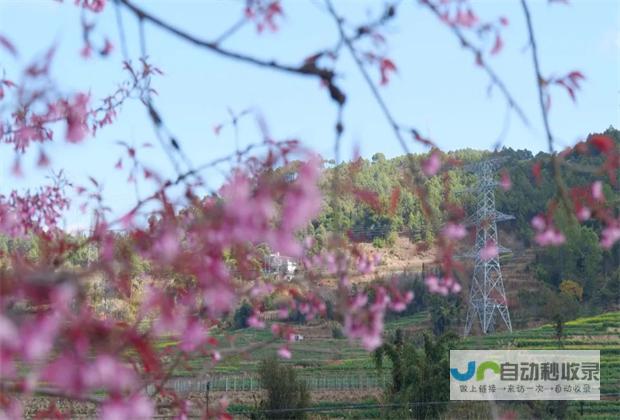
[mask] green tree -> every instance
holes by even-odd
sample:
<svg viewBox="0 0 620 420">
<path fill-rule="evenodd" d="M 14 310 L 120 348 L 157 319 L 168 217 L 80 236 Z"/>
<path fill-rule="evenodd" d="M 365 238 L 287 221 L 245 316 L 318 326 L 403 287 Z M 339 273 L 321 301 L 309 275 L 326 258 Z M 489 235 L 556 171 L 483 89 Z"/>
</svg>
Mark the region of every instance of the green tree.
<svg viewBox="0 0 620 420">
<path fill-rule="evenodd" d="M 459 295 L 452 295 L 448 297 L 437 296 L 433 294 L 428 294 L 428 304 L 430 311 L 432 328 L 435 335 L 440 336 L 449 331 L 455 328 L 459 318 L 458 316 L 461 300 Z"/>
<path fill-rule="evenodd" d="M 392 379 L 391 384 L 386 391 L 388 400 L 400 408 L 389 411 L 388 415 L 397 418 L 411 417 L 418 419 L 437 419 L 446 408 L 446 404 L 414 404 L 433 401 L 449 401 L 449 395 L 449 351 L 459 338 L 451 333 L 435 338 L 427 334 L 423 334 L 423 346 L 419 348 L 409 340 L 404 340 L 401 333 L 397 331 L 392 341 L 381 346 L 374 353 L 375 364 L 378 369 L 382 369 L 384 356 L 388 358 L 392 363 L 391 373 Z"/>
<path fill-rule="evenodd" d="M 235 312 L 233 316 L 233 329 L 240 329 L 247 328 L 248 326 L 247 322 L 253 312 L 253 308 L 247 301 L 243 301 L 243 302 Z"/>
<path fill-rule="evenodd" d="M 259 406 L 262 413 L 259 417 L 271 419 L 302 419 L 306 418 L 306 413 L 298 410 L 308 407 L 310 402 L 310 397 L 305 382 L 297 378 L 295 370 L 290 366 L 284 366 L 274 358 L 269 358 L 260 363 L 258 370 L 262 387 L 266 390 L 267 396 L 266 400 L 262 401 Z"/>
<path fill-rule="evenodd" d="M 559 288 L 561 293 L 574 298 L 578 301 L 581 301 L 583 297 L 583 289 L 577 282 L 570 280 L 565 280 L 560 283 Z"/>
<path fill-rule="evenodd" d="M 620 267 L 609 277 L 604 287 L 601 292 L 602 298 L 604 304 L 613 307 L 620 307 Z"/>
<path fill-rule="evenodd" d="M 566 279 L 574 279 L 583 289 L 583 296 L 585 300 L 590 299 L 602 286 L 603 277 L 601 268 L 603 259 L 603 252 L 599 244 L 598 234 L 590 227 L 570 222 L 567 217 L 558 214 L 556 223 L 566 236 L 566 242 L 562 246 L 554 247 L 547 247 L 540 251 L 538 257 L 538 263 L 536 268 L 539 279 L 559 288 L 561 282 Z"/>
</svg>

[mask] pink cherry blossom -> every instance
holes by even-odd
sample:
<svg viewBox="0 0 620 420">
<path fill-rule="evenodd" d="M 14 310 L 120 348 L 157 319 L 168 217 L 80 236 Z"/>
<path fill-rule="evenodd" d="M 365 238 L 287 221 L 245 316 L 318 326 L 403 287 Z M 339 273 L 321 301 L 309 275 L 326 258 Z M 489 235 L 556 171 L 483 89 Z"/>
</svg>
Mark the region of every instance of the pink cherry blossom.
<svg viewBox="0 0 620 420">
<path fill-rule="evenodd" d="M 0 143 L 11 149 L 3 158 L 9 172 L 30 184 L 27 170 L 48 167 L 57 143 L 68 148 L 103 133 L 100 146 L 106 149 L 120 133 L 111 126 L 128 101 L 146 109 L 146 117 L 154 130 L 136 133 L 137 146 L 121 141 L 123 157 L 115 156 L 115 176 L 129 181 L 136 197 L 123 197 L 123 209 L 114 209 L 106 198 L 115 190 L 108 177 L 77 180 L 76 195 L 64 192 L 71 184 L 56 172 L 42 171 L 54 181 L 29 190 L 9 190 L 0 195 L 0 235 L 9 237 L 8 251 L 0 250 L 0 370 L 1 382 L 0 417 L 22 417 L 21 403 L 42 390 L 63 400 L 103 399 L 96 409 L 102 419 L 146 419 L 156 415 L 155 405 L 165 400 L 174 417 L 188 418 L 192 410 L 214 418 L 229 418 L 225 396 L 216 407 L 192 407 L 187 397 L 163 390 L 180 365 L 197 356 L 208 357 L 197 372 L 213 368 L 222 358 L 223 347 L 228 355 L 241 348 L 221 329 L 243 300 L 250 300 L 253 309 L 247 325 L 254 328 L 267 328 L 262 312 L 274 300 L 280 319 L 298 311 L 308 320 L 327 315 L 325 283 L 346 336 L 371 351 L 383 343 L 386 311 L 405 311 L 413 301 L 414 293 L 395 280 L 353 285 L 357 275 L 371 273 L 380 263 L 379 254 L 364 253 L 365 246 L 347 241 L 346 232 L 330 232 L 327 241 L 311 239 L 316 223 L 323 224 L 321 205 L 331 206 L 331 196 L 322 197 L 322 191 L 330 187 L 336 201 L 351 192 L 374 210 L 398 216 L 402 188 L 415 192 L 414 211 L 423 210 L 425 226 L 436 226 L 439 218 L 448 217 L 437 242 L 436 262 L 443 272 L 424 278 L 429 291 L 445 296 L 463 290 L 456 277 L 462 267 L 453 257 L 459 241 L 468 235 L 459 202 L 453 202 L 451 170 L 430 184 L 401 166 L 406 179 L 390 192 L 365 190 L 366 179 L 357 178 L 356 167 L 368 163 L 361 159 L 342 172 L 331 169 L 331 163 L 301 146 L 300 140 L 277 141 L 256 109 L 230 114 L 233 120 L 216 126 L 217 144 L 227 142 L 246 113 L 257 118 L 259 143 L 238 147 L 247 140 L 235 137 L 234 152 L 228 156 L 209 156 L 212 152 L 232 145 L 205 144 L 202 150 L 184 139 L 182 126 L 165 118 L 176 113 L 164 108 L 167 98 L 159 98 L 153 76 L 162 73 L 144 58 L 130 60 L 99 60 L 115 49 L 94 13 L 104 12 L 107 0 L 71 0 L 79 9 L 82 53 L 92 67 L 99 61 L 123 67 L 127 80 L 97 80 L 92 92 L 111 89 L 103 98 L 91 98 L 88 86 L 61 86 L 56 82 L 59 64 L 54 63 L 55 45 L 24 65 L 11 41 L 0 34 L 0 47 L 13 56 L 0 82 Z M 620 241 L 620 221 L 611 207 L 606 208 L 602 181 L 569 190 L 578 219 L 603 227 L 599 244 L 609 249 Z M 281 68 L 320 81 L 339 106 L 356 96 L 339 90 L 344 84 L 336 53 L 318 54 L 298 66 L 283 56 Z M 494 53 L 502 47 L 500 29 L 509 22 L 507 18 L 482 23 L 467 2 L 441 0 L 431 7 L 446 23 L 495 39 Z M 277 28 L 276 19 L 284 15 L 279 0 L 247 0 L 245 15 L 259 27 Z M 611 138 L 594 136 L 579 153 L 600 152 L 602 165 L 596 175 L 613 177 L 618 166 L 618 150 Z M 550 202 L 548 213 L 531 219 L 536 243 L 556 246 L 567 240 L 552 221 L 558 202 Z M 383 79 L 396 68 L 377 46 L 383 42 L 383 19 L 369 30 L 367 60 L 379 64 Z M 277 252 L 298 260 L 302 273 L 293 279 L 264 271 L 265 256 Z M 434 147 L 418 164 L 427 178 L 439 175 L 444 165 L 458 166 L 458 154 L 446 154 Z M 269 322 L 273 339 L 279 341 L 278 357 L 291 360 L 296 331 L 292 324 Z M 87 231 L 69 235 L 64 226 L 75 208 L 92 217 Z M 171 168 L 148 159 L 140 150 L 153 138 L 160 140 Z M 118 2 L 119 12 L 153 24 L 158 19 L 131 2 Z M 397 132 L 410 129 L 417 142 L 435 147 L 405 121 L 392 124 Z M 479 258 L 488 259 L 498 256 L 498 245 L 486 242 Z M 499 185 L 506 191 L 513 185 L 507 171 L 503 171 Z M 580 72 L 572 72 L 569 78 L 584 79 Z M 328 177 L 321 174 L 323 165 L 330 167 Z M 210 335 L 209 328 L 218 328 L 218 335 Z M 53 408 L 48 416 L 61 415 Z M 81 176 L 70 167 L 66 172 Z"/>
<path fill-rule="evenodd" d="M 457 293 L 461 291 L 461 286 L 453 277 L 449 276 L 439 277 L 432 275 L 425 278 L 425 283 L 430 293 L 436 293 L 445 296 L 451 293 Z"/>
<path fill-rule="evenodd" d="M 270 295 L 275 291 L 274 285 L 266 282 L 259 281 L 253 286 L 250 292 L 250 296 L 253 298 L 258 298 Z"/>
<path fill-rule="evenodd" d="M 134 420 L 149 419 L 153 417 L 154 413 L 153 403 L 144 394 L 136 394 L 127 398 L 113 397 L 104 402 L 101 408 L 101 420 L 136 419 Z"/>
<path fill-rule="evenodd" d="M 88 133 L 88 128 L 86 120 L 87 114 L 87 109 L 89 98 L 86 94 L 81 94 L 76 95 L 73 101 L 67 105 L 67 116 L 66 114 L 67 128 L 66 139 L 70 142 L 76 143 L 81 141 Z"/>
<path fill-rule="evenodd" d="M 16 327 L 10 319 L 1 314 L 0 315 L 0 352 L 6 348 L 16 348 L 19 340 L 19 336 L 18 331 Z"/>
<path fill-rule="evenodd" d="M 483 260 L 489 260 L 494 258 L 498 256 L 498 250 L 499 252 L 497 245 L 493 242 L 487 242 L 487 243 L 484 247 L 480 249 L 480 258 Z"/>
<path fill-rule="evenodd" d="M 230 311 L 234 305 L 237 299 L 236 295 L 228 285 L 221 283 L 223 284 L 204 287 L 203 298 L 206 306 L 212 316 L 217 316 L 223 313 Z"/>
<path fill-rule="evenodd" d="M 3 413 L 0 414 L 2 419 L 11 420 L 16 420 L 25 418 L 23 410 L 22 402 L 16 399 L 11 399 L 8 404 L 2 407 Z"/>
<path fill-rule="evenodd" d="M 577 210 L 576 215 L 579 221 L 583 222 L 589 220 L 592 214 L 592 212 L 590 208 L 586 206 L 582 206 Z"/>
<path fill-rule="evenodd" d="M 345 312 L 344 329 L 346 335 L 351 339 L 356 339 L 360 340 L 363 347 L 370 351 L 375 349 L 382 344 L 382 336 L 384 324 L 384 316 L 387 308 L 399 311 L 405 309 L 407 304 L 413 299 L 413 293 L 409 291 L 403 294 L 391 287 L 387 289 L 383 287 L 377 287 L 375 290 L 375 296 L 373 302 L 369 301 L 367 294 L 358 294 L 353 296 L 349 299 L 347 311 Z"/>
<path fill-rule="evenodd" d="M 40 359 L 47 355 L 51 350 L 55 339 L 60 327 L 60 319 L 53 314 L 42 316 L 34 320 L 26 321 L 20 330 L 21 346 L 21 353 L 26 360 L 35 360 Z"/>
<path fill-rule="evenodd" d="M 84 382 L 92 389 L 102 388 L 114 391 L 128 390 L 134 387 L 138 381 L 134 371 L 114 357 L 107 354 L 103 354 L 98 356 L 91 365 L 84 369 Z"/>
<path fill-rule="evenodd" d="M 534 217 L 531 222 L 533 227 L 537 230 L 543 230 L 546 226 L 546 222 L 544 218 L 542 216 L 538 215 Z"/>
<path fill-rule="evenodd" d="M 279 308 L 277 313 L 279 319 L 284 319 L 288 318 L 290 313 L 288 308 Z M 275 323 L 274 325 L 276 325 Z"/>
<path fill-rule="evenodd" d="M 563 244 L 566 239 L 563 233 L 553 226 L 548 224 L 546 220 L 542 216 L 538 215 L 533 218 L 531 222 L 536 232 L 534 239 L 539 245 L 544 246 L 558 246 Z"/>
<path fill-rule="evenodd" d="M 450 222 L 448 222 L 442 230 L 442 233 L 445 238 L 452 240 L 458 240 L 463 239 L 467 235 L 467 231 L 465 227 L 461 224 Z"/>
<path fill-rule="evenodd" d="M 373 271 L 380 261 L 381 260 L 381 256 L 375 253 L 375 254 L 359 256 L 357 264 L 357 271 L 362 274 L 367 274 Z"/>
<path fill-rule="evenodd" d="M 188 325 L 182 330 L 180 349 L 187 352 L 195 351 L 198 347 L 205 343 L 207 339 L 207 332 L 206 328 L 202 324 L 202 323 L 196 320 L 192 320 L 188 322 Z"/>
<path fill-rule="evenodd" d="M 510 190 L 512 186 L 512 182 L 509 173 L 505 170 L 503 171 L 502 171 L 499 183 L 500 187 L 505 191 L 506 191 Z"/>
<path fill-rule="evenodd" d="M 41 378 L 48 383 L 74 396 L 79 396 L 84 392 L 87 386 L 87 366 L 84 360 L 67 351 L 55 359 L 44 368 L 42 372 Z"/>
<path fill-rule="evenodd" d="M 76 4 L 80 5 L 84 8 L 96 13 L 102 12 L 106 4 L 106 0 L 74 0 Z"/>
<path fill-rule="evenodd" d="M 601 181 L 596 181 L 592 183 L 591 190 L 592 198 L 600 202 L 604 201 L 605 198 L 603 192 L 603 185 Z"/>
<path fill-rule="evenodd" d="M 566 239 L 563 233 L 553 227 L 549 227 L 539 232 L 535 236 L 535 240 L 539 245 L 544 246 L 557 246 L 561 245 L 565 243 Z"/>
<path fill-rule="evenodd" d="M 360 339 L 363 347 L 369 351 L 373 350 L 380 346 L 382 342 L 382 334 L 384 322 L 384 311 L 379 307 L 375 307 L 371 306 L 370 308 L 364 308 L 353 312 L 349 312 L 345 315 L 344 330 L 347 336 L 352 339 Z"/>
<path fill-rule="evenodd" d="M 389 304 L 390 309 L 396 312 L 401 312 L 405 310 L 407 306 L 413 299 L 414 295 L 412 291 L 408 291 L 403 295 L 394 291 Z"/>
<path fill-rule="evenodd" d="M 283 228 L 288 231 L 294 232 L 304 226 L 314 217 L 319 213 L 321 206 L 321 194 L 317 183 L 319 179 L 319 158 L 313 155 L 308 161 L 303 163 L 299 168 L 297 177 L 285 195 L 282 208 L 282 216 Z"/>
<path fill-rule="evenodd" d="M 247 321 L 247 325 L 252 328 L 261 329 L 265 328 L 265 322 L 259 318 L 257 314 L 254 314 L 248 318 Z"/>
<path fill-rule="evenodd" d="M 602 231 L 600 243 L 603 248 L 607 249 L 611 249 L 616 242 L 620 240 L 620 222 L 616 222 L 608 224 Z"/>
<path fill-rule="evenodd" d="M 440 156 L 438 151 L 433 151 L 427 159 L 423 161 L 422 165 L 422 169 L 425 175 L 430 177 L 435 175 L 440 169 L 442 165 Z"/>
<path fill-rule="evenodd" d="M 277 352 L 280 357 L 286 359 L 291 359 L 292 355 L 291 351 L 286 347 L 280 347 Z"/>
</svg>

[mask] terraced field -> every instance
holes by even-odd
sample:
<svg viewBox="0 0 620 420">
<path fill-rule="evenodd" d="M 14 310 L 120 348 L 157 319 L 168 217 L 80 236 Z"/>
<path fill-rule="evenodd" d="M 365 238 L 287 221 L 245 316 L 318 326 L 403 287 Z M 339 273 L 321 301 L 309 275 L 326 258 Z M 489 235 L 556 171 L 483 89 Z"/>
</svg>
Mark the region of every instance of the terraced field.
<svg viewBox="0 0 620 420">
<path fill-rule="evenodd" d="M 601 390 L 603 402 L 569 402 L 569 414 L 575 418 L 594 419 L 620 419 L 620 312 L 613 312 L 568 322 L 564 327 L 564 336 L 560 344 L 556 338 L 554 325 L 548 325 L 512 333 L 498 333 L 482 337 L 469 337 L 458 344 L 461 349 L 509 349 L 513 348 L 534 349 L 599 349 L 601 353 Z M 312 382 L 314 378 L 331 378 L 341 376 L 353 377 L 360 375 L 367 377 L 377 374 L 369 353 L 345 339 L 333 339 L 327 331 L 305 336 L 303 340 L 291 344 L 293 358 L 286 362 L 300 370 L 300 374 Z M 212 373 L 224 376 L 245 378 L 254 376 L 260 359 L 274 354 L 275 350 L 282 343 L 270 343 L 271 335 L 270 331 L 245 329 L 234 334 L 235 338 L 227 344 L 228 348 L 242 348 L 259 343 L 266 344 L 248 354 L 236 357 L 219 364 Z M 385 324 L 387 331 L 393 331 L 397 328 L 412 332 L 428 328 L 428 313 L 422 313 L 413 316 L 398 318 Z M 350 389 L 342 389 L 340 393 L 335 390 L 315 396 L 315 404 L 326 406 L 331 402 L 345 402 L 342 398 Z M 177 372 L 177 376 L 188 378 L 205 363 L 204 359 L 197 358 L 192 360 Z M 499 403 L 500 409 L 511 410 L 526 418 L 530 413 L 527 403 Z M 367 412 L 358 408 L 354 410 L 339 410 L 339 415 L 354 418 L 372 417 L 377 411 L 376 406 Z M 461 403 L 448 403 L 450 407 L 448 413 L 461 409 Z M 378 388 L 373 394 L 380 395 Z M 320 384 L 320 380 L 316 379 L 315 383 Z M 375 398 L 375 405 L 380 401 Z M 376 384 L 380 381 L 370 381 Z"/>
<path fill-rule="evenodd" d="M 374 365 L 366 350 L 344 338 L 332 338 L 331 330 L 327 329 L 317 334 L 311 334 L 305 335 L 303 340 L 291 343 L 292 359 L 283 362 L 304 370 L 304 374 L 316 373 L 320 375 L 355 370 L 374 370 Z M 231 337 L 226 338 L 222 335 L 214 335 L 221 341 L 223 351 L 241 349 L 263 343 L 261 347 L 252 349 L 251 354 L 242 354 L 225 360 L 217 365 L 210 371 L 217 375 L 228 374 L 234 375 L 243 374 L 253 374 L 256 370 L 261 359 L 274 355 L 277 348 L 282 345 L 284 341 L 270 342 L 272 335 L 268 328 L 264 330 L 246 329 L 235 331 Z M 406 330 L 423 328 L 427 325 L 429 317 L 427 312 L 400 318 L 386 323 L 386 331 L 394 331 L 397 327 Z M 175 376 L 182 377 L 190 377 L 202 369 L 207 361 L 206 357 L 197 357 L 190 360 L 175 371 Z M 175 342 L 161 342 L 162 347 L 171 346 Z M 318 329 L 323 327 L 301 327 L 311 329 Z"/>
<path fill-rule="evenodd" d="M 612 312 L 597 316 L 579 319 L 566 323 L 564 330 L 564 337 L 561 342 L 562 348 L 555 336 L 555 328 L 551 325 L 545 325 L 538 328 L 514 332 L 513 334 L 502 333 L 481 337 L 472 337 L 463 341 L 460 347 L 464 349 L 480 349 L 517 348 L 538 350 L 549 349 L 598 349 L 601 353 L 601 399 L 606 401 L 594 402 L 570 402 L 570 412 L 578 418 L 605 419 L 620 418 L 620 312 Z"/>
</svg>

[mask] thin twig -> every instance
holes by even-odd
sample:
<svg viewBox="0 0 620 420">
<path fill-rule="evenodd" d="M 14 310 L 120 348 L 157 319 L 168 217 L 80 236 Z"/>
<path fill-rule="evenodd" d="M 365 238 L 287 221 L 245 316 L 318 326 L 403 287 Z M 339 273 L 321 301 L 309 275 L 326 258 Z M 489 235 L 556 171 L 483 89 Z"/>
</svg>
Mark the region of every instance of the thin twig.
<svg viewBox="0 0 620 420">
<path fill-rule="evenodd" d="M 448 25 L 452 32 L 459 40 L 463 48 L 470 50 L 475 55 L 477 62 L 485 71 L 489 77 L 493 85 L 497 86 L 510 106 L 517 114 L 526 126 L 530 125 L 529 121 L 525 113 L 514 98 L 503 81 L 499 77 L 495 71 L 482 59 L 483 55 L 482 51 L 470 43 L 460 29 L 455 24 L 448 24 Z M 420 0 L 421 4 L 427 7 L 438 19 L 442 20 L 442 14 L 436 5 L 430 1 L 426 0 Z"/>
<path fill-rule="evenodd" d="M 351 41 L 344 31 L 342 18 L 337 14 L 330 0 L 326 0 L 326 4 L 329 12 L 337 24 L 340 36 L 353 58 L 356 64 L 382 111 L 385 117 L 388 121 L 396 137 L 406 154 L 410 154 L 409 148 L 401 133 L 401 129 L 375 85 L 358 55 Z"/>
<path fill-rule="evenodd" d="M 220 44 L 230 37 L 245 25 L 248 21 L 248 20 L 245 16 L 241 18 L 238 21 L 228 29 L 217 38 L 215 39 L 214 43 L 216 44 Z"/>
<path fill-rule="evenodd" d="M 125 61 L 129 62 L 130 59 L 129 56 L 124 28 L 121 12 L 119 5 L 119 0 L 115 0 L 115 10 L 117 25 L 119 32 L 119 37 L 121 46 L 121 50 Z"/>
<path fill-rule="evenodd" d="M 555 153 L 554 148 L 554 142 L 548 119 L 548 110 L 545 104 L 543 87 L 545 82 L 540 69 L 540 65 L 538 56 L 536 39 L 534 33 L 529 8 L 525 0 L 521 0 L 521 4 L 524 12 L 528 31 L 529 42 L 531 50 L 536 79 L 539 104 L 546 134 L 549 153 L 553 155 Z"/>
<path fill-rule="evenodd" d="M 542 75 L 538 55 L 536 39 L 534 33 L 530 10 L 527 4 L 526 0 L 521 0 L 521 3 L 527 25 L 529 42 L 532 53 L 532 58 L 534 66 L 538 95 L 540 109 L 544 125 L 545 132 L 547 140 L 549 152 L 551 156 L 552 167 L 554 179 L 559 191 L 560 198 L 565 209 L 568 215 L 572 215 L 572 210 L 567 188 L 562 177 L 560 160 L 554 149 L 554 138 L 550 126 L 548 116 L 548 110 L 544 98 L 544 90 L 545 80 Z"/>
<path fill-rule="evenodd" d="M 317 67 L 314 63 L 305 63 L 300 66 L 285 65 L 272 60 L 266 60 L 235 52 L 222 48 L 215 42 L 201 39 L 164 21 L 132 3 L 130 0 L 118 0 L 137 16 L 172 34 L 177 36 L 182 39 L 193 44 L 207 49 L 219 55 L 258 66 L 294 74 L 312 76 L 318 77 L 327 83 L 333 99 L 337 100 L 332 89 L 337 89 L 333 84 L 334 72 L 329 69 Z M 338 92 L 342 95 L 342 93 L 338 88 Z"/>
</svg>

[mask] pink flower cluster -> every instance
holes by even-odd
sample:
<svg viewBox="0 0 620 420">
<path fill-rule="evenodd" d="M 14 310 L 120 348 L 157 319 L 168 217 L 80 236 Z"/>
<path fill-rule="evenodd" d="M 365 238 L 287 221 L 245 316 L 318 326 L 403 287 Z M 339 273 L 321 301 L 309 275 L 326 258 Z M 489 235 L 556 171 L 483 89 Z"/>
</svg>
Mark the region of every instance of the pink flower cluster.
<svg viewBox="0 0 620 420">
<path fill-rule="evenodd" d="M 375 267 L 379 264 L 381 260 L 381 256 L 376 253 L 369 255 L 360 255 L 357 260 L 357 271 L 362 274 L 367 274 L 374 271 Z"/>
<path fill-rule="evenodd" d="M 561 232 L 541 215 L 537 215 L 532 219 L 531 223 L 536 232 L 534 240 L 541 246 L 558 246 L 563 244 L 566 240 L 565 235 Z"/>
<path fill-rule="evenodd" d="M 106 0 L 74 0 L 75 4 L 93 12 L 98 13 L 102 12 L 105 7 L 106 3 Z"/>
<path fill-rule="evenodd" d="M 451 293 L 459 293 L 462 288 L 460 284 L 451 276 L 447 276 L 439 277 L 434 275 L 430 275 L 425 279 L 425 283 L 430 293 L 437 293 L 446 296 Z"/>
<path fill-rule="evenodd" d="M 393 288 L 389 290 L 383 287 L 378 287 L 374 289 L 374 299 L 371 303 L 367 294 L 357 294 L 350 298 L 345 313 L 344 330 L 347 336 L 351 339 L 359 339 L 365 349 L 372 351 L 381 345 L 383 341 L 382 337 L 384 324 L 384 317 L 386 309 L 388 309 L 399 312 L 405 309 L 407 304 L 413 299 L 413 293 L 410 291 L 404 294 Z"/>
<path fill-rule="evenodd" d="M 430 153 L 429 157 L 422 162 L 422 170 L 425 175 L 429 177 L 436 175 L 441 168 L 442 164 L 440 154 L 436 149 Z"/>
<path fill-rule="evenodd" d="M 90 397 L 95 391 L 107 392 L 100 411 L 102 418 L 139 418 L 153 414 L 153 402 L 140 392 L 146 382 L 165 376 L 166 365 L 154 342 L 161 337 L 176 339 L 181 353 L 200 352 L 210 354 L 215 364 L 221 357 L 216 341 L 207 331 L 224 315 L 233 310 L 240 297 L 245 295 L 257 303 L 250 325 L 262 329 L 260 302 L 265 296 L 274 292 L 277 286 L 262 282 L 247 288 L 246 280 L 256 280 L 252 265 L 261 255 L 259 250 L 266 240 L 271 249 L 290 255 L 302 255 L 304 249 L 296 235 L 320 211 L 321 197 L 318 185 L 320 161 L 314 156 L 295 165 L 297 176 L 293 179 L 273 176 L 273 165 L 293 150 L 292 142 L 273 144 L 264 160 L 254 158 L 246 165 L 247 171 L 237 171 L 217 196 L 191 201 L 189 208 L 179 211 L 174 209 L 165 193 L 165 186 L 149 200 L 160 203 L 161 209 L 153 214 L 147 227 L 139 227 L 134 221 L 138 208 L 118 220 L 128 230 L 119 236 L 109 230 L 110 224 L 99 213 L 92 234 L 75 244 L 65 235 L 49 235 L 68 205 L 60 186 L 49 187 L 35 194 L 0 196 L 0 233 L 16 236 L 32 233 L 45 236 L 42 261 L 60 261 L 80 246 L 97 245 L 96 271 L 105 274 L 107 293 L 130 298 L 135 275 L 132 268 L 136 257 L 148 266 L 149 285 L 138 309 L 136 323 L 119 322 L 109 315 L 102 319 L 85 300 L 84 282 L 78 273 L 56 272 L 47 266 L 41 267 L 24 259 L 19 250 L 11 255 L 11 271 L 0 271 L 0 365 L 3 381 L 28 394 L 44 383 L 62 395 L 78 398 Z M 291 292 L 290 308 L 297 309 L 309 319 L 325 312 L 324 301 L 312 293 Z M 33 315 L 16 317 L 7 310 L 17 302 L 31 308 Z M 77 111 L 70 118 L 80 124 L 85 101 L 77 97 L 70 105 Z M 291 351 L 285 345 L 279 352 L 285 358 Z M 290 342 L 292 334 L 288 331 L 281 334 Z M 99 201 L 99 191 L 89 195 Z M 16 368 L 23 364 L 30 368 L 26 371 Z"/>
<path fill-rule="evenodd" d="M 245 15 L 247 19 L 255 22 L 257 31 L 260 33 L 266 28 L 273 32 L 278 31 L 278 27 L 276 20 L 278 16 L 283 16 L 284 14 L 279 0 L 246 0 Z"/>
<path fill-rule="evenodd" d="M 606 249 L 611 249 L 617 241 L 620 241 L 620 220 L 611 220 L 603 229 L 601 235 L 600 245 Z"/>
<path fill-rule="evenodd" d="M 462 239 L 467 235 L 467 231 L 465 227 L 461 224 L 453 222 L 449 222 L 442 228 L 442 235 L 448 240 L 456 241 Z"/>
<path fill-rule="evenodd" d="M 61 184 L 42 187 L 38 192 L 34 193 L 27 192 L 21 195 L 16 191 L 12 191 L 8 198 L 0 194 L 0 234 L 5 234 L 12 237 L 17 237 L 25 235 L 29 233 L 41 233 L 45 232 L 49 233 L 57 228 L 57 224 L 61 217 L 64 210 L 69 207 L 69 201 L 65 195 Z"/>
<path fill-rule="evenodd" d="M 293 235 L 319 213 L 321 204 L 321 195 L 317 184 L 319 175 L 319 162 L 317 157 L 312 157 L 309 161 L 302 163 L 298 170 L 296 179 L 284 187 L 267 183 L 252 185 L 253 181 L 245 174 L 237 172 L 230 181 L 219 191 L 223 201 L 225 218 L 219 226 L 220 234 L 216 237 L 224 244 L 234 242 L 249 242 L 257 244 L 266 242 L 272 250 L 280 252 L 285 255 L 296 257 L 301 256 L 303 247 Z M 279 211 L 273 195 L 279 190 L 284 190 Z M 275 219 L 277 229 L 272 228 Z"/>
<path fill-rule="evenodd" d="M 493 242 L 490 241 L 485 244 L 485 246 L 481 249 L 479 254 L 481 259 L 486 261 L 490 260 L 494 258 L 499 255 L 498 254 L 499 250 L 497 245 Z"/>
<path fill-rule="evenodd" d="M 30 300 L 32 304 L 49 306 L 50 310 L 16 321 L 6 315 L 7 300 L 4 296 L 0 302 L 3 310 L 0 316 L 0 371 L 5 385 L 11 384 L 27 393 L 32 392 L 40 381 L 68 396 L 79 398 L 96 391 L 106 391 L 109 395 L 102 403 L 102 418 L 113 418 L 119 412 L 150 416 L 153 412 L 153 403 L 139 392 L 140 380 L 136 372 L 112 350 L 114 344 L 108 341 L 113 328 L 109 323 L 94 320 L 87 307 L 82 307 L 77 312 L 71 307 L 78 297 L 75 286 L 65 283 L 56 286 L 48 285 L 45 296 L 30 280 L 24 279 L 22 284 L 12 286 L 21 289 L 19 295 Z M 71 343 L 58 351 L 57 345 L 60 340 Z M 7 291 L 15 294 L 16 290 Z"/>
<path fill-rule="evenodd" d="M 24 152 L 33 141 L 41 143 L 53 140 L 53 132 L 50 128 L 51 124 L 61 121 L 65 121 L 66 125 L 65 139 L 70 142 L 77 143 L 83 140 L 89 133 L 87 117 L 89 116 L 89 98 L 86 94 L 78 93 L 70 99 L 63 99 L 47 102 L 45 112 L 36 112 L 28 110 L 15 116 L 12 125 L 5 128 L 0 127 L 0 136 L 6 142 L 14 145 L 16 151 Z"/>
</svg>

